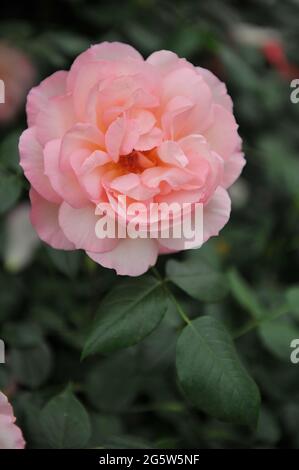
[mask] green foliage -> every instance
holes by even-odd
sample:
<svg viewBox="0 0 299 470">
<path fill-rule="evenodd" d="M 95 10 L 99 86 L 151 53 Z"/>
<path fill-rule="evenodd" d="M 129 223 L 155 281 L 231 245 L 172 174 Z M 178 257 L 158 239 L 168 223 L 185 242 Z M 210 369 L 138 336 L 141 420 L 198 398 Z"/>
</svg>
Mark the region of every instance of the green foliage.
<svg viewBox="0 0 299 470">
<path fill-rule="evenodd" d="M 221 323 L 211 317 L 205 316 L 193 321 L 184 328 L 178 340 L 176 362 L 179 379 L 183 389 L 187 396 L 198 408 L 215 417 L 228 421 L 246 425 L 254 428 L 257 422 L 260 399 L 258 389 L 256 385 L 240 362 L 230 336 Z"/>
<path fill-rule="evenodd" d="M 236 270 L 230 270 L 228 275 L 231 291 L 236 300 L 251 316 L 257 320 L 262 319 L 266 315 L 264 311 L 263 307 L 260 303 L 254 291 L 249 287 L 245 281 Z"/>
<path fill-rule="evenodd" d="M 79 271 L 82 259 L 82 255 L 80 251 L 76 251 L 72 252 L 68 251 L 57 250 L 50 248 L 48 250 L 49 256 L 52 262 L 57 269 L 62 273 L 70 277 L 71 278 L 75 278 Z"/>
<path fill-rule="evenodd" d="M 52 362 L 51 352 L 45 343 L 41 343 L 34 346 L 25 348 L 11 349 L 10 357 L 11 363 L 11 368 L 13 375 L 19 384 L 23 385 L 29 388 L 36 388 L 45 383 L 50 374 Z"/>
<path fill-rule="evenodd" d="M 286 362 L 290 360 L 290 347 L 292 340 L 299 337 L 299 326 L 292 321 L 278 318 L 279 319 L 271 320 L 262 323 L 259 328 L 259 334 L 264 345 L 273 355 Z"/>
<path fill-rule="evenodd" d="M 89 417 L 83 406 L 73 394 L 70 389 L 66 389 L 64 392 L 51 399 L 42 410 L 40 417 L 42 429 L 45 438 L 51 448 L 58 449 L 78 449 L 84 447 L 90 438 L 91 434 L 91 427 Z"/>
<path fill-rule="evenodd" d="M 186 261 L 181 262 L 174 260 L 169 260 L 167 264 L 166 271 L 169 279 L 188 294 L 196 299 L 207 302 L 216 302 L 221 300 L 226 295 L 228 288 L 225 276 L 214 268 L 213 266 L 202 257 L 196 255 L 192 258 L 191 254 Z"/>
<path fill-rule="evenodd" d="M 166 311 L 167 307 L 165 295 L 159 281 L 149 275 L 142 278 L 127 280 L 126 282 L 120 283 L 109 293 L 102 303 L 90 335 L 86 343 L 83 354 L 84 357 L 97 352 L 105 353 L 136 344 L 148 335 L 158 326 Z"/>
<path fill-rule="evenodd" d="M 1 167 L 5 168 L 12 171 L 16 173 L 21 173 L 21 168 L 19 164 L 19 156 L 18 145 L 19 139 L 21 132 L 20 130 L 15 130 L 7 135 L 2 141 L 0 145 L 0 163 Z"/>
<path fill-rule="evenodd" d="M 288 289 L 286 293 L 286 297 L 287 299 L 288 305 L 292 313 L 299 319 L 299 286 L 293 286 Z"/>
<path fill-rule="evenodd" d="M 131 351 L 125 351 L 102 361 L 90 370 L 86 378 L 85 388 L 87 397 L 92 406 L 96 409 L 102 412 L 112 412 L 126 410 L 132 403 L 140 390 L 141 383 L 138 371 L 138 366 L 136 354 Z"/>
<path fill-rule="evenodd" d="M 9 173 L 0 169 L 0 214 L 5 213 L 8 209 L 12 208 L 17 201 L 20 195 L 22 186 L 22 182 L 20 177 Z"/>
</svg>

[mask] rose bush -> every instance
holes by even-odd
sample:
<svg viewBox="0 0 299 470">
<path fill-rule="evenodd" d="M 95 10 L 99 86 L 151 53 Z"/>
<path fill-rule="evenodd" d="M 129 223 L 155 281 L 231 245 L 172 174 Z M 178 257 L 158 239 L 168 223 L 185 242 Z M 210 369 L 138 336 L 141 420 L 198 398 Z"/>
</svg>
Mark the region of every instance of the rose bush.
<svg viewBox="0 0 299 470">
<path fill-rule="evenodd" d="M 25 442 L 21 431 L 15 423 L 15 419 L 12 407 L 9 403 L 7 398 L 4 394 L 0 392 L 0 449 L 23 449 L 25 446 Z"/>
<path fill-rule="evenodd" d="M 113 208 L 118 195 L 125 195 L 130 201 L 151 202 L 203 203 L 203 233 L 204 241 L 218 234 L 230 217 L 230 199 L 226 190 L 238 177 L 245 163 L 241 148 L 241 143 L 232 109 L 232 102 L 223 83 L 207 70 L 193 65 L 170 51 L 157 51 L 145 59 L 131 46 L 120 43 L 102 43 L 91 47 L 77 58 L 69 71 L 58 71 L 29 92 L 27 104 L 28 129 L 21 136 L 19 146 L 22 166 L 31 186 L 30 195 L 32 207 L 31 220 L 41 239 L 55 248 L 67 250 L 82 249 L 94 260 L 104 266 L 115 269 L 118 274 L 138 276 L 155 264 L 158 255 L 183 250 L 185 239 L 116 239 L 98 239 L 94 231 L 97 222 L 96 207 L 99 202 L 109 202 Z"/>
</svg>

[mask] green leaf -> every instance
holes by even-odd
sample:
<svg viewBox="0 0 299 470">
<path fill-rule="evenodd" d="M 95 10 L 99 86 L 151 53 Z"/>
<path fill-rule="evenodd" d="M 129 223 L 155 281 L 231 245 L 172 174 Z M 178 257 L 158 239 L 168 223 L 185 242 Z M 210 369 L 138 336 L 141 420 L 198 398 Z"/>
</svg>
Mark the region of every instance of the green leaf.
<svg viewBox="0 0 299 470">
<path fill-rule="evenodd" d="M 293 399 L 288 395 L 286 402 L 281 411 L 282 413 L 284 425 L 288 432 L 290 436 L 293 436 L 294 444 L 294 448 L 297 449 L 299 444 L 298 433 L 299 411 L 298 400 L 289 402 Z"/>
<path fill-rule="evenodd" d="M 15 322 L 6 322 L 3 327 L 2 334 L 1 332 L 2 337 L 8 345 L 18 348 L 25 348 L 39 346 L 43 339 L 40 327 L 35 323 L 27 321 L 28 322 L 23 321 Z"/>
<path fill-rule="evenodd" d="M 96 366 L 91 369 L 87 375 L 85 387 L 87 397 L 94 408 L 100 411 L 114 412 L 127 409 L 133 401 L 140 390 L 141 380 L 137 367 L 137 357 L 129 349 L 103 359 L 98 362 Z"/>
<path fill-rule="evenodd" d="M 16 19 L 11 19 L 13 20 L 1 21 L 1 37 L 6 38 L 6 40 L 10 42 L 15 44 L 19 41 L 23 41 L 20 43 L 24 43 L 32 33 L 33 27 L 28 21 Z"/>
<path fill-rule="evenodd" d="M 254 292 L 236 270 L 233 269 L 229 271 L 228 276 L 231 291 L 234 297 L 239 304 L 255 319 L 259 320 L 265 317 L 265 313 L 263 307 L 258 300 Z"/>
<path fill-rule="evenodd" d="M 272 414 L 269 410 L 262 406 L 260 413 L 258 424 L 256 432 L 256 438 L 260 441 L 272 444 L 276 443 L 281 437 L 281 433 L 280 428 L 274 413 Z"/>
<path fill-rule="evenodd" d="M 17 405 L 16 411 L 17 415 L 22 417 L 21 425 L 23 433 L 26 437 L 26 448 L 40 449 L 44 449 L 48 447 L 48 445 L 42 431 L 41 420 L 40 421 L 41 408 L 44 402 L 42 394 L 38 394 L 34 395 L 28 392 L 22 393 L 21 391 L 18 395 L 16 406 Z"/>
<path fill-rule="evenodd" d="M 10 353 L 10 361 L 14 376 L 17 382 L 25 386 L 32 388 L 37 388 L 46 381 L 50 373 L 52 365 L 52 358 L 51 353 L 48 347 L 45 343 L 41 343 L 31 347 L 12 349 Z"/>
<path fill-rule="evenodd" d="M 269 320 L 262 322 L 258 329 L 259 335 L 264 345 L 268 351 L 278 358 L 285 361 L 290 362 L 290 355 L 292 351 L 290 347 L 291 341 L 294 339 L 299 338 L 299 328 L 291 321 L 287 318 L 276 318 L 278 319 Z"/>
<path fill-rule="evenodd" d="M 86 410 L 70 390 L 66 389 L 64 392 L 51 399 L 41 412 L 41 423 L 44 435 L 50 447 L 56 449 L 74 449 L 83 448 L 91 437 L 91 427 L 89 418 Z"/>
<path fill-rule="evenodd" d="M 127 30 L 126 32 L 131 40 L 140 48 L 147 52 L 152 52 L 158 49 L 161 45 L 161 39 L 158 34 L 154 34 L 151 30 L 147 28 L 139 22 L 130 22 L 127 26 Z"/>
<path fill-rule="evenodd" d="M 237 81 L 238 86 L 242 85 L 246 90 L 255 92 L 259 89 L 260 83 L 259 76 L 255 73 L 254 69 L 249 65 L 240 54 L 236 53 L 234 49 L 222 46 L 219 52 L 220 58 L 223 62 L 228 73 L 232 81 Z"/>
<path fill-rule="evenodd" d="M 258 388 L 241 363 L 230 336 L 221 323 L 212 317 L 205 316 L 195 320 L 184 328 L 178 340 L 176 362 L 178 375 L 182 388 L 186 395 L 194 404 L 199 409 L 219 419 L 245 425 L 254 428 L 257 422 L 260 400 Z"/>
<path fill-rule="evenodd" d="M 121 420 L 119 417 L 111 414 L 103 414 L 93 413 L 90 415 L 91 427 L 92 431 L 91 433 L 91 437 L 88 443 L 88 448 L 95 447 L 99 447 L 103 442 L 113 438 L 115 436 L 123 434 L 123 428 Z"/>
<path fill-rule="evenodd" d="M 289 141 L 284 137 L 278 136 L 272 133 L 264 135 L 257 144 L 261 156 L 260 161 L 263 167 L 265 174 L 269 180 L 272 188 L 278 191 L 278 194 L 285 193 L 294 197 L 299 198 L 299 165 L 297 153 L 293 148 Z"/>
<path fill-rule="evenodd" d="M 292 313 L 294 313 L 299 319 L 299 286 L 292 286 L 287 290 L 286 295 L 287 301 L 290 309 Z"/>
<path fill-rule="evenodd" d="M 185 260 L 192 260 L 196 263 L 200 263 L 203 261 L 213 267 L 215 271 L 221 271 L 221 258 L 218 251 L 217 252 L 217 247 L 216 243 L 214 239 L 211 239 L 201 247 L 199 249 L 187 250 L 185 256 Z"/>
<path fill-rule="evenodd" d="M 18 144 L 21 131 L 17 130 L 12 132 L 1 142 L 0 149 L 0 162 L 2 166 L 6 169 L 16 172 L 21 173 L 21 168 L 19 164 L 19 155 Z"/>
<path fill-rule="evenodd" d="M 206 302 L 216 302 L 222 299 L 226 294 L 228 290 L 227 285 L 227 281 L 224 275 L 214 268 L 204 257 L 194 256 L 194 258 L 191 257 L 186 260 L 181 262 L 174 260 L 169 260 L 166 266 L 167 275 L 170 280 L 191 296 L 199 300 Z"/>
<path fill-rule="evenodd" d="M 2 322 L 15 312 L 18 306 L 23 300 L 23 291 L 24 287 L 21 281 L 14 276 L 5 275 L 0 272 L 0 322 Z"/>
<path fill-rule="evenodd" d="M 164 315 L 167 309 L 167 298 L 162 287 L 160 282 L 151 276 L 146 276 L 138 279 L 129 279 L 119 284 L 111 290 L 103 301 L 101 305 L 90 335 L 87 340 L 83 353 L 83 357 L 97 353 L 107 353 L 119 349 L 128 347 L 139 342 L 148 335 L 158 326 Z"/>
<path fill-rule="evenodd" d="M 79 271 L 82 258 L 82 255 L 80 251 L 68 251 L 58 250 L 51 248 L 47 247 L 47 251 L 55 267 L 61 272 L 71 278 L 75 278 Z"/>
<path fill-rule="evenodd" d="M 69 31 L 52 31 L 44 34 L 43 37 L 46 43 L 53 45 L 60 53 L 62 52 L 69 56 L 73 56 L 77 55 L 89 47 L 90 44 L 88 39 L 81 36 L 73 33 Z"/>
<path fill-rule="evenodd" d="M 203 49 L 203 36 L 198 28 L 187 26 L 183 26 L 182 28 L 175 32 L 175 52 L 180 56 L 189 56 Z"/>
<path fill-rule="evenodd" d="M 21 180 L 17 175 L 11 174 L 5 171 L 0 170 L 0 214 L 3 213 L 9 209 L 15 204 L 19 197 L 21 192 L 22 185 Z"/>
</svg>

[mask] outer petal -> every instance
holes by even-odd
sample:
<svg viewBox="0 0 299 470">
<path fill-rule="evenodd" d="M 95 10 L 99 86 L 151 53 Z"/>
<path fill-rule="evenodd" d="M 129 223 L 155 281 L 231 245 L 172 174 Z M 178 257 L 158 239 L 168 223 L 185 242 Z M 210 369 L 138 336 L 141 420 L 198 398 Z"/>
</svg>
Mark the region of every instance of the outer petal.
<svg viewBox="0 0 299 470">
<path fill-rule="evenodd" d="M 159 253 L 163 254 L 166 253 L 171 253 L 188 249 L 192 249 L 199 248 L 202 246 L 202 238 L 200 235 L 197 239 L 197 236 L 191 243 L 191 241 L 184 238 L 159 238 Z"/>
<path fill-rule="evenodd" d="M 130 45 L 115 41 L 116 42 L 103 42 L 99 44 L 91 46 L 90 50 L 92 55 L 95 60 L 100 60 L 98 59 L 116 61 L 122 60 L 126 58 L 134 59 L 139 61 L 143 61 L 143 58 L 139 52 L 134 48 Z"/>
<path fill-rule="evenodd" d="M 50 98 L 56 96 L 60 96 L 64 94 L 66 90 L 66 78 L 69 72 L 63 71 L 58 71 L 53 74 L 44 80 L 37 86 L 31 89 L 29 95 L 28 93 L 26 110 L 27 114 L 28 124 L 29 127 L 35 125 L 37 115 L 41 111 L 46 111 L 48 103 Z"/>
<path fill-rule="evenodd" d="M 65 96 L 54 97 L 49 100 L 46 108 L 38 114 L 36 122 L 38 140 L 44 145 L 49 141 L 54 139 L 63 137 L 66 132 L 74 126 L 76 122 L 71 95 L 63 95 Z"/>
<path fill-rule="evenodd" d="M 131 68 L 131 73 L 136 74 L 138 69 L 143 68 L 144 64 L 143 59 L 137 51 L 128 45 L 117 43 L 103 43 L 98 45 L 93 46 L 89 49 L 81 54 L 75 61 L 70 70 L 67 82 L 67 90 L 73 92 L 75 109 L 80 117 L 84 117 L 87 101 L 91 91 L 95 85 L 105 80 L 109 81 L 117 75 L 127 75 Z"/>
<path fill-rule="evenodd" d="M 30 197 L 32 206 L 31 209 L 31 222 L 41 239 L 56 249 L 72 250 L 76 247 L 72 242 L 67 239 L 61 229 L 58 223 L 58 217 L 59 205 L 51 203 L 40 196 L 35 190 L 31 189 L 30 192 Z"/>
<path fill-rule="evenodd" d="M 224 160 L 228 159 L 240 146 L 241 140 L 237 132 L 238 126 L 232 113 L 223 108 L 222 106 L 215 104 L 213 107 L 213 118 L 212 125 L 203 133 L 210 145 L 212 149 L 218 153 Z"/>
<path fill-rule="evenodd" d="M 104 253 L 96 253 L 88 252 L 87 254 L 95 261 L 105 267 L 115 269 L 118 275 L 138 276 L 146 272 L 150 266 L 153 266 L 156 262 L 158 254 L 158 245 L 156 240 L 148 238 L 144 239 L 139 238 L 135 239 L 128 239 L 119 240 L 119 244 L 111 251 Z"/>
<path fill-rule="evenodd" d="M 244 166 L 245 166 L 246 163 L 243 152 L 237 152 L 232 155 L 228 160 L 226 160 L 224 167 L 224 173 L 223 178 L 222 185 L 226 188 L 230 187 L 237 179 L 240 175 Z"/>
<path fill-rule="evenodd" d="M 0 392 L 0 449 L 24 449 L 25 445 L 25 442 L 21 431 L 15 423 L 16 419 L 14 416 L 13 409 L 9 403 L 7 398 L 4 394 Z"/>
<path fill-rule="evenodd" d="M 226 85 L 222 82 L 210 71 L 204 68 L 196 67 L 197 72 L 203 77 L 205 81 L 209 86 L 212 91 L 213 97 L 215 103 L 219 104 L 232 113 L 233 104 L 231 99 L 227 92 Z"/>
<path fill-rule="evenodd" d="M 37 192 L 46 199 L 52 202 L 57 203 L 61 202 L 61 198 L 52 187 L 48 178 L 45 174 L 43 152 L 43 150 L 39 142 L 36 140 L 35 129 L 34 127 L 25 130 L 22 134 L 19 141 L 20 163 L 24 171 L 25 175 Z"/>
<path fill-rule="evenodd" d="M 171 72 L 172 70 L 180 68 L 184 68 L 188 67 L 189 68 L 194 69 L 194 66 L 185 59 L 184 58 L 180 58 L 174 53 L 170 51 L 166 50 L 161 50 L 153 53 L 146 59 L 146 63 L 147 62 L 157 68 L 163 76 Z"/>
<path fill-rule="evenodd" d="M 78 71 L 86 64 L 95 61 L 117 61 L 122 60 L 128 58 L 133 59 L 139 61 L 143 61 L 142 57 L 136 49 L 129 45 L 118 42 L 103 42 L 100 44 L 94 45 L 79 55 L 74 62 L 69 73 L 67 82 L 69 91 L 73 87 Z"/>
<path fill-rule="evenodd" d="M 203 208 L 203 231 L 199 230 L 196 232 L 194 241 L 191 241 L 184 238 L 159 238 L 160 253 L 166 248 L 172 252 L 187 249 L 198 248 L 212 236 L 218 235 L 220 230 L 222 229 L 229 219 L 231 206 L 230 199 L 226 190 L 221 187 L 218 187 L 210 201 Z"/>
<path fill-rule="evenodd" d="M 206 206 L 204 206 L 203 221 L 203 238 L 205 243 L 210 237 L 218 235 L 221 229 L 225 226 L 229 219 L 230 215 L 231 207 L 231 203 L 230 198 L 226 190 L 219 186 L 216 190 L 213 196 Z"/>
<path fill-rule="evenodd" d="M 119 241 L 111 238 L 99 239 L 96 235 L 96 224 L 98 220 L 97 216 L 95 214 L 96 206 L 91 204 L 81 209 L 75 209 L 65 202 L 61 206 L 59 214 L 59 223 L 66 237 L 73 242 L 77 249 L 82 249 L 94 252 L 104 252 L 113 249 Z"/>
</svg>

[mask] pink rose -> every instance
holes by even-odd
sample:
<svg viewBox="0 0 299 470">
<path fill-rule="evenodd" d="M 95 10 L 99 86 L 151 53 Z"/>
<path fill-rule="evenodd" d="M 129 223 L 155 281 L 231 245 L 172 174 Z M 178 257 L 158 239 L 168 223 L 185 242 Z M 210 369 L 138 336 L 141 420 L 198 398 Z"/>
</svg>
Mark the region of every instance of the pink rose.
<svg viewBox="0 0 299 470">
<path fill-rule="evenodd" d="M 46 79 L 29 93 L 27 104 L 28 126 L 20 138 L 21 165 L 32 186 L 30 196 L 32 205 L 31 220 L 41 239 L 54 247 L 67 250 L 82 249 L 94 260 L 104 266 L 115 269 L 118 274 L 138 276 L 154 265 L 159 254 L 174 252 L 185 248 L 185 239 L 154 239 L 150 238 L 100 239 L 96 236 L 95 229 L 98 218 L 96 207 L 99 202 L 108 202 L 113 208 L 118 195 L 125 196 L 131 201 L 144 203 L 157 202 L 202 203 L 204 208 L 204 241 L 218 234 L 230 217 L 230 199 L 226 190 L 238 177 L 245 163 L 241 149 L 241 143 L 232 109 L 232 103 L 225 86 L 208 70 L 197 67 L 169 51 L 157 51 L 145 60 L 136 50 L 127 44 L 105 42 L 91 47 L 75 60 L 69 72 L 59 71 Z"/>
<path fill-rule="evenodd" d="M 0 125 L 2 124 L 9 123 L 15 116 L 19 109 L 22 105 L 28 91 L 33 83 L 35 72 L 34 68 L 32 64 L 25 54 L 3 42 L 0 42 L 0 80 L 2 80 L 1 85 L 0 108 Z"/>
<path fill-rule="evenodd" d="M 15 419 L 12 407 L 9 403 L 7 398 L 4 394 L 0 392 L 0 449 L 23 449 L 25 446 L 25 442 L 21 431 L 15 423 Z"/>
</svg>

